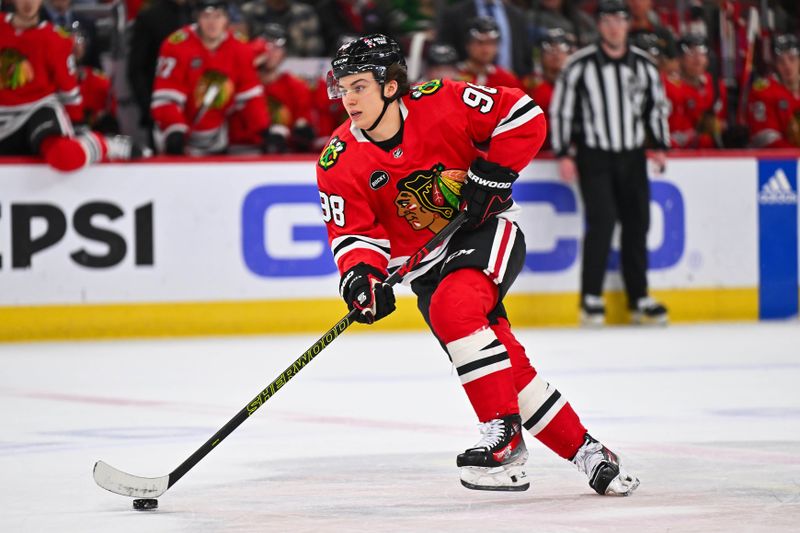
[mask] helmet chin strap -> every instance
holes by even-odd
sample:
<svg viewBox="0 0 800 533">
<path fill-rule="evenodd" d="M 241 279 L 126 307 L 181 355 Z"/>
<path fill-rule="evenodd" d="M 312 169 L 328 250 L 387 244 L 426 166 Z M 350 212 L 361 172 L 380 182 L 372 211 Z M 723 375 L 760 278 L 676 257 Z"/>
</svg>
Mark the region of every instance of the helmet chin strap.
<svg viewBox="0 0 800 533">
<path fill-rule="evenodd" d="M 393 101 L 397 99 L 397 96 L 389 97 L 384 96 L 384 83 L 381 83 L 381 93 L 383 102 L 384 102 L 382 111 L 370 127 L 364 130 L 365 131 L 370 132 L 378 126 L 389 106 Z"/>
</svg>

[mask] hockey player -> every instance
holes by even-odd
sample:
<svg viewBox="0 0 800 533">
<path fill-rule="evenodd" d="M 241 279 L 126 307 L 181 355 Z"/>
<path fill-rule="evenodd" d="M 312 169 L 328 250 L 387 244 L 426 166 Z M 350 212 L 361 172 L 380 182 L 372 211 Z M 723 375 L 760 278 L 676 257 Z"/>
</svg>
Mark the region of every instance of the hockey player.
<svg viewBox="0 0 800 533">
<path fill-rule="evenodd" d="M 673 146 L 684 148 L 722 148 L 722 132 L 725 127 L 727 111 L 727 90 L 722 80 L 718 80 L 716 90 L 714 79 L 708 71 L 708 47 L 704 36 L 697 34 L 688 34 L 681 37 L 678 43 L 678 54 L 681 79 L 678 87 L 681 94 L 675 100 L 669 120 Z"/>
<path fill-rule="evenodd" d="M 252 52 L 249 47 L 230 32 L 227 0 L 198 0 L 195 5 L 199 11 L 197 24 L 184 27 L 171 34 L 162 45 L 157 65 L 151 109 L 156 126 L 154 134 L 157 149 L 170 155 L 200 155 L 226 152 L 229 141 L 227 120 L 232 113 L 241 113 L 244 118 L 239 134 L 245 139 L 260 133 L 262 138 L 266 137 L 269 121 L 263 96 L 263 90 L 254 70 Z"/>
<path fill-rule="evenodd" d="M 110 79 L 100 70 L 87 65 L 83 62 L 89 37 L 78 21 L 72 23 L 70 29 L 74 42 L 73 53 L 77 66 L 77 74 L 81 96 L 83 101 L 83 121 L 87 126 L 96 131 L 104 133 L 119 133 L 119 126 L 116 117 L 116 101 L 113 95 Z"/>
<path fill-rule="evenodd" d="M 95 162 L 112 159 L 128 159 L 141 155 L 126 136 L 106 137 L 87 131 L 76 135 L 72 122 L 79 123 L 83 120 L 81 96 L 76 75 L 76 65 L 72 54 L 73 42 L 69 34 L 39 19 L 42 0 L 16 0 L 16 13 L 3 15 L 0 21 L 0 155 L 41 155 L 52 167 L 62 171 L 73 171 Z"/>
<path fill-rule="evenodd" d="M 413 87 L 408 86 L 405 61 L 396 41 L 375 33 L 341 47 L 334 58 L 328 84 L 332 98 L 341 98 L 350 118 L 338 128 L 318 160 L 317 177 L 322 209 L 333 254 L 341 275 L 340 292 L 349 308 L 361 311 L 356 320 L 370 324 L 385 317 L 396 308 L 392 287 L 385 283 L 387 276 L 450 221 L 460 209 L 465 209 L 469 220 L 453 237 L 414 267 L 404 279 L 417 296 L 420 312 L 451 359 L 481 425 L 481 440 L 456 458 L 462 484 L 469 489 L 520 491 L 530 487 L 524 465 L 528 455 L 522 435 L 523 427 L 558 455 L 571 461 L 589 477 L 590 486 L 600 494 L 629 495 L 640 481 L 620 469 L 618 457 L 589 435 L 567 400 L 535 371 L 510 328 L 502 300 L 524 264 L 525 239 L 515 221 L 519 211 L 510 194 L 517 172 L 527 165 L 544 141 L 546 126 L 542 111 L 522 90 L 491 87 L 438 79 Z M 474 146 L 488 142 L 488 151 L 481 152 Z"/>
<path fill-rule="evenodd" d="M 568 57 L 575 51 L 576 41 L 574 36 L 565 32 L 560 28 L 554 28 L 546 31 L 539 42 L 541 63 L 542 68 L 541 75 L 535 75 L 528 77 L 525 81 L 526 90 L 531 97 L 542 109 L 547 117 L 556 80 L 561 72 Z M 548 139 L 542 148 L 550 148 Z"/>
<path fill-rule="evenodd" d="M 309 152 L 316 133 L 311 125 L 312 92 L 308 83 L 287 71 L 281 71 L 280 67 L 286 56 L 286 44 L 287 38 L 285 29 L 277 24 L 266 24 L 260 37 L 251 42 L 255 55 L 255 63 L 263 89 L 271 121 L 270 132 L 270 151 L 277 152 Z"/>
<path fill-rule="evenodd" d="M 759 79 L 754 82 L 751 94 L 748 117 L 751 134 L 751 143 L 753 147 L 785 148 L 800 147 L 800 44 L 794 35 L 784 35 L 776 37 L 774 45 L 775 63 L 775 73 L 768 77 Z"/>
<path fill-rule="evenodd" d="M 511 72 L 495 64 L 498 53 L 500 37 L 500 30 L 498 24 L 492 17 L 478 17 L 473 18 L 469 26 L 469 33 L 466 44 L 466 60 L 458 64 L 459 76 L 461 80 L 477 84 L 495 87 L 502 86 L 522 88 L 520 80 Z"/>
</svg>

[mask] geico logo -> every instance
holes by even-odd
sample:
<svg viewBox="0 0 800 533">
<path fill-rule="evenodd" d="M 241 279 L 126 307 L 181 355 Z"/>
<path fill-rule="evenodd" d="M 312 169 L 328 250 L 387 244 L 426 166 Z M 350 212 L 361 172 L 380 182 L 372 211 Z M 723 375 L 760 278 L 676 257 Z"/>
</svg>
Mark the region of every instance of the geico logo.
<svg viewBox="0 0 800 533">
<path fill-rule="evenodd" d="M 35 255 L 55 246 L 68 235 L 67 213 L 60 206 L 47 203 L 11 203 L 10 208 L 11 238 L 11 269 L 32 268 Z M 93 253 L 84 246 L 68 253 L 73 262 L 81 266 L 91 268 L 105 268 L 112 267 L 122 262 L 127 254 L 128 246 L 124 233 L 115 230 L 113 226 L 119 226 L 122 221 L 116 222 L 109 227 L 109 223 L 125 217 L 124 210 L 118 205 L 108 202 L 88 202 L 76 208 L 71 218 L 72 227 L 76 234 L 83 239 L 105 245 L 105 254 Z M 153 265 L 153 204 L 149 203 L 134 209 L 134 225 L 132 239 L 135 265 L 140 266 Z"/>
<path fill-rule="evenodd" d="M 245 264 L 252 273 L 264 277 L 294 277 L 331 275 L 337 271 L 328 243 L 327 234 L 320 214 L 318 193 L 315 185 L 266 185 L 254 189 L 246 196 L 242 208 L 242 245 Z M 650 269 L 665 269 L 674 266 L 684 254 L 685 239 L 684 202 L 679 190 L 672 183 L 656 181 L 651 184 L 651 208 L 660 210 L 663 228 L 657 247 L 649 251 Z M 525 231 L 547 232 L 545 240 L 552 239 L 552 244 L 526 253 L 526 269 L 535 272 L 560 272 L 572 268 L 578 260 L 581 232 L 577 231 L 571 235 L 562 235 L 544 220 L 527 220 L 524 210 L 520 224 Z M 570 187 L 557 182 L 516 182 L 513 191 L 515 200 L 520 203 L 546 203 L 558 215 L 579 215 L 577 196 Z M 612 252 L 609 263 L 614 269 L 619 262 L 618 252 Z"/>
</svg>

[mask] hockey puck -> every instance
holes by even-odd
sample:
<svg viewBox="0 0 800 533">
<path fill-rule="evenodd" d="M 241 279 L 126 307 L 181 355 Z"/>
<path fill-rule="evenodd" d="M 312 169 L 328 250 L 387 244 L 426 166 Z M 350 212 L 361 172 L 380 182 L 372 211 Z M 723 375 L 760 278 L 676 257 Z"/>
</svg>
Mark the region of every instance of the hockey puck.
<svg viewBox="0 0 800 533">
<path fill-rule="evenodd" d="M 158 499 L 134 499 L 133 502 L 133 509 L 138 510 L 154 510 L 158 508 Z"/>
</svg>

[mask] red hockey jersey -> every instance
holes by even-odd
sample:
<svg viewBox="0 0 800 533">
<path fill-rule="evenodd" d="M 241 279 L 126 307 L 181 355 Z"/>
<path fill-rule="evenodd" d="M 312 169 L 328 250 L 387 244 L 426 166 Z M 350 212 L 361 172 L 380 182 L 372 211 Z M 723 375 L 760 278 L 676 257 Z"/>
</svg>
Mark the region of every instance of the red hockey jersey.
<svg viewBox="0 0 800 533">
<path fill-rule="evenodd" d="M 252 52 L 248 46 L 228 32 L 222 43 L 214 50 L 206 49 L 196 31 L 196 27 L 192 24 L 174 32 L 162 44 L 158 60 L 151 108 L 153 117 L 159 129 L 164 135 L 175 129 L 189 133 L 189 147 L 210 152 L 224 150 L 228 142 L 227 117 L 234 112 L 242 112 L 246 119 L 244 123 L 249 132 L 259 132 L 265 129 L 269 124 L 262 88 L 254 69 Z"/>
<path fill-rule="evenodd" d="M 800 147 L 800 95 L 795 95 L 774 75 L 767 78 L 762 78 L 754 82 L 750 97 L 750 103 L 748 107 L 748 122 L 751 134 L 751 144 L 756 147 Z"/>
<path fill-rule="evenodd" d="M 458 71 L 458 80 L 471 83 L 492 87 L 509 87 L 522 89 L 523 85 L 519 79 L 512 73 L 498 66 L 490 65 L 486 74 L 477 75 L 468 70 L 465 63 L 460 63 L 457 65 Z"/>
<path fill-rule="evenodd" d="M 384 270 L 394 270 L 447 224 L 458 211 L 461 184 L 472 161 L 481 154 L 475 145 L 488 142 L 487 159 L 519 171 L 536 155 L 545 138 L 546 124 L 541 108 L 519 89 L 493 88 L 452 81 L 433 80 L 413 88 L 399 102 L 404 121 L 402 143 L 387 152 L 371 142 L 348 120 L 338 128 L 319 158 L 317 176 L 324 221 L 327 225 L 330 246 L 339 270 L 343 272 L 362 261 Z M 408 283 L 444 259 L 444 244 L 414 269 L 403 281 Z M 513 207 L 499 216 L 513 219 L 519 207 Z"/>
<path fill-rule="evenodd" d="M 94 125 L 100 117 L 106 114 L 113 116 L 116 114 L 116 102 L 111 91 L 111 83 L 109 78 L 101 71 L 87 66 L 79 67 L 78 75 L 80 91 L 83 98 L 84 120 L 90 127 Z"/>
<path fill-rule="evenodd" d="M 680 148 L 712 148 L 717 146 L 717 141 L 720 137 L 723 123 L 727 113 L 727 91 L 724 85 L 720 80 L 718 93 L 715 95 L 712 76 L 707 72 L 699 84 L 693 84 L 679 78 L 663 77 L 666 95 L 671 105 L 669 124 L 673 146 Z"/>
<path fill-rule="evenodd" d="M 64 106 L 73 122 L 82 119 L 81 96 L 78 86 L 75 61 L 72 55 L 73 41 L 70 35 L 54 27 L 48 22 L 43 22 L 32 28 L 18 31 L 11 23 L 13 14 L 3 14 L 0 23 L 0 139 L 17 129 L 35 109 L 45 103 L 58 100 Z"/>
</svg>

